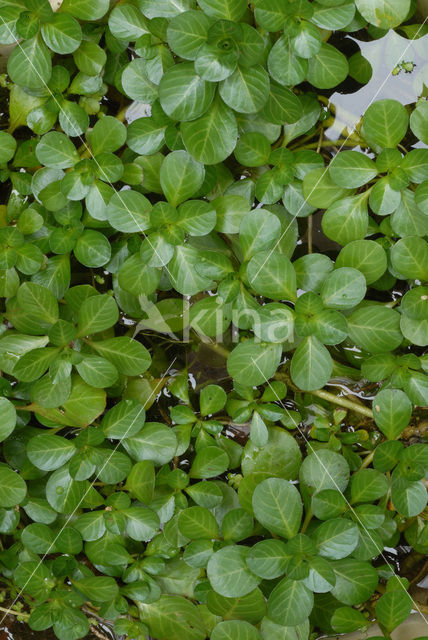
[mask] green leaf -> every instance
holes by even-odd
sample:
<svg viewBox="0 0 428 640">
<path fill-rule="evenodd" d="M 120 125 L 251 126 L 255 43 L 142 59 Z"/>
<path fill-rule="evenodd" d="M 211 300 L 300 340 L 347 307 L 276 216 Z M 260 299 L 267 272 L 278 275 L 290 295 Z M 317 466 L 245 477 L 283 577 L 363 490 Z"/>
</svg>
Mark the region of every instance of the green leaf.
<svg viewBox="0 0 428 640">
<path fill-rule="evenodd" d="M 341 633 L 349 633 L 358 629 L 364 628 L 368 623 L 367 619 L 363 615 L 363 614 L 350 607 L 339 607 L 334 612 L 330 624 L 335 631 Z"/>
<path fill-rule="evenodd" d="M 138 58 L 133 60 L 124 67 L 121 78 L 121 83 L 124 91 L 129 98 L 141 102 L 152 104 L 158 96 L 158 88 L 149 78 L 147 74 L 147 62 L 140 58 Z"/>
<path fill-rule="evenodd" d="M 76 481 L 70 475 L 67 467 L 61 467 L 52 473 L 46 484 L 46 497 L 51 507 L 60 513 L 71 514 L 80 506 L 85 496 L 87 483 L 84 481 Z"/>
<path fill-rule="evenodd" d="M 186 122 L 182 122 L 181 127 L 183 142 L 188 152 L 198 161 L 207 165 L 211 165 L 219 163 L 226 159 L 234 150 L 238 134 L 238 129 L 235 116 L 232 110 L 227 107 L 218 95 L 214 100 L 210 107 L 202 117 Z"/>
<path fill-rule="evenodd" d="M 36 349 L 24 354 L 14 368 L 14 375 L 23 382 L 31 382 L 41 377 L 56 358 L 59 353 L 59 349 L 51 347 L 46 347 L 42 349 Z"/>
<path fill-rule="evenodd" d="M 143 406 L 135 400 L 127 399 L 120 401 L 111 409 L 105 414 L 101 423 L 101 427 L 106 437 L 112 439 L 120 439 L 132 436 L 139 432 L 144 425 L 145 419 L 145 410 Z"/>
<path fill-rule="evenodd" d="M 231 108 L 240 113 L 248 114 L 258 112 L 266 104 L 269 94 L 270 83 L 268 74 L 263 67 L 257 65 L 250 68 L 238 67 L 234 73 L 220 83 L 219 93 L 224 102 Z"/>
<path fill-rule="evenodd" d="M 209 82 L 219 82 L 230 76 L 236 68 L 239 55 L 239 50 L 235 43 L 227 50 L 222 50 L 216 43 L 208 42 L 201 46 L 195 61 L 195 69 L 201 78 Z"/>
<path fill-rule="evenodd" d="M 32 90 L 39 90 L 45 88 L 50 79 L 52 71 L 52 65 L 50 53 L 48 49 L 42 40 L 40 35 L 37 35 L 32 38 L 25 40 L 14 48 L 7 61 L 7 71 L 11 81 L 22 87 Z"/>
<path fill-rule="evenodd" d="M 34 466 L 44 471 L 52 471 L 61 467 L 73 456 L 76 451 L 74 443 L 60 436 L 47 434 L 37 435 L 30 439 L 27 445 L 27 456 Z"/>
<path fill-rule="evenodd" d="M 76 370 L 84 381 L 95 388 L 100 388 L 102 389 L 114 385 L 118 378 L 118 372 L 113 364 L 104 358 L 94 355 L 86 355 L 82 361 L 76 365 Z"/>
<path fill-rule="evenodd" d="M 290 372 L 294 383 L 302 390 L 307 391 L 318 389 L 323 387 L 328 381 L 331 375 L 333 366 L 330 354 L 324 345 L 314 336 L 306 336 L 298 346 L 292 358 Z"/>
<path fill-rule="evenodd" d="M 391 29 L 397 26 L 406 19 L 410 8 L 410 0 L 356 0 L 355 4 L 364 19 L 379 29 Z"/>
<path fill-rule="evenodd" d="M 204 481 L 203 482 L 197 483 L 187 487 L 186 492 L 197 505 L 209 508 L 213 508 L 219 505 L 223 500 L 223 494 L 220 488 L 214 482 Z"/>
<path fill-rule="evenodd" d="M 355 15 L 355 7 L 353 3 L 342 3 L 344 0 L 336 0 L 334 5 L 330 5 L 323 2 L 314 2 L 314 12 L 311 21 L 322 29 L 335 30 L 344 29 L 350 25 Z M 370 81 L 371 73 L 367 79 L 364 75 L 364 83 Z M 353 55 L 349 59 L 350 70 L 351 68 Z M 364 62 L 359 62 L 360 68 L 364 66 Z M 361 56 L 362 60 L 366 60 Z"/>
<path fill-rule="evenodd" d="M 294 270 L 290 261 L 285 255 L 273 250 L 269 251 L 257 251 L 250 260 L 247 266 L 247 274 L 248 280 L 252 288 L 258 293 L 274 300 L 284 300 L 296 301 L 296 278 Z"/>
<path fill-rule="evenodd" d="M 376 145 L 382 148 L 395 148 L 405 135 L 407 130 L 409 120 L 407 112 L 405 108 L 400 102 L 390 99 L 378 100 L 369 106 L 365 112 L 362 125 L 361 134 L 368 143 Z"/>
<path fill-rule="evenodd" d="M 293 50 L 290 39 L 286 36 L 281 36 L 275 43 L 270 52 L 268 58 L 268 69 L 272 78 L 281 85 L 287 87 L 293 86 L 302 82 L 305 78 L 308 72 L 308 61 L 296 55 Z M 257 7 L 255 13 L 257 17 L 259 9 Z"/>
<path fill-rule="evenodd" d="M 206 82 L 200 78 L 194 69 L 194 65 L 189 62 L 186 62 L 175 65 L 165 72 L 161 80 L 159 87 L 159 97 L 162 108 L 168 116 L 178 121 L 185 122 L 197 119 L 205 113 L 208 109 L 213 100 L 215 91 L 215 84 Z"/>
<path fill-rule="evenodd" d="M 162 595 L 159 600 L 152 604 L 139 603 L 143 617 L 150 630 L 151 635 L 156 636 L 161 640 L 180 640 L 184 637 L 190 640 L 204 640 L 206 636 L 206 629 L 199 608 L 184 597 L 176 596 Z"/>
<path fill-rule="evenodd" d="M 268 162 L 271 151 L 271 146 L 267 138 L 263 134 L 256 132 L 248 132 L 239 138 L 235 151 L 235 156 L 238 162 L 245 166 L 255 167 L 256 166 L 262 166 Z"/>
<path fill-rule="evenodd" d="M 5 131 L 0 131 L 0 165 L 9 162 L 13 157 L 15 153 L 17 145 L 15 138 L 11 135 Z"/>
<path fill-rule="evenodd" d="M 363 239 L 367 233 L 369 220 L 367 205 L 368 191 L 359 195 L 342 198 L 329 206 L 325 212 L 322 219 L 322 229 L 326 236 L 342 245 L 344 245 L 350 242 Z"/>
<path fill-rule="evenodd" d="M 341 559 L 350 555 L 357 546 L 359 533 L 358 527 L 353 523 L 342 518 L 333 518 L 322 523 L 314 532 L 313 539 L 317 546 L 319 555 L 326 558 L 333 559 Z"/>
<path fill-rule="evenodd" d="M 303 462 L 300 471 L 300 480 L 302 484 L 306 485 L 313 491 L 320 492 L 327 489 L 334 489 L 340 492 L 344 491 L 347 486 L 350 475 L 350 471 L 349 464 L 343 456 L 333 451 L 325 449 L 320 449 L 309 454 Z"/>
<path fill-rule="evenodd" d="M 46 45 L 53 51 L 60 54 L 69 54 L 73 52 L 80 46 L 82 39 L 82 31 L 80 25 L 70 14 L 64 13 L 55 13 L 50 20 L 50 21 L 42 25 L 41 32 Z"/>
<path fill-rule="evenodd" d="M 227 395 L 223 388 L 218 385 L 210 384 L 202 389 L 200 395 L 200 410 L 202 416 L 207 416 L 218 412 L 225 407 Z"/>
<path fill-rule="evenodd" d="M 71 393 L 61 409 L 44 410 L 36 405 L 34 410 L 57 424 L 85 427 L 96 419 L 104 410 L 106 397 L 104 391 L 97 389 L 88 385 L 78 376 L 73 376 L 71 380 Z"/>
<path fill-rule="evenodd" d="M 213 206 L 211 204 L 201 200 L 188 200 L 181 205 L 178 209 L 179 217 L 177 224 L 187 233 L 192 236 L 202 236 L 206 235 L 212 231 L 216 223 L 216 213 Z"/>
<path fill-rule="evenodd" d="M 365 602 L 372 594 L 378 582 L 378 576 L 376 570 L 368 563 L 349 558 L 341 560 L 332 561 L 332 566 L 336 575 L 336 583 L 331 593 L 338 600 L 347 605 L 355 605 Z"/>
<path fill-rule="evenodd" d="M 130 376 L 135 376 L 140 374 L 147 370 L 151 362 L 150 354 L 142 344 L 126 336 L 120 336 L 101 341 L 91 342 L 93 349 L 112 363 L 120 373 Z"/>
<path fill-rule="evenodd" d="M 265 599 L 260 589 L 257 588 L 245 596 L 237 598 L 224 598 L 211 589 L 208 593 L 207 600 L 207 606 L 209 611 L 221 617 L 226 620 L 230 618 L 244 620 L 256 624 L 262 618 L 265 613 L 266 609 Z"/>
<path fill-rule="evenodd" d="M 261 578 L 266 579 L 274 579 L 280 576 L 284 573 L 289 560 L 289 556 L 286 545 L 281 540 L 269 539 L 260 541 L 250 548 L 246 558 L 247 564 L 251 571 Z"/>
<path fill-rule="evenodd" d="M 44 135 L 40 140 L 36 148 L 36 154 L 39 162 L 47 167 L 54 167 L 62 169 L 72 167 L 79 159 L 78 153 L 72 141 L 64 134 L 56 131 L 52 131 Z"/>
<path fill-rule="evenodd" d="M 242 620 L 229 620 L 218 623 L 211 632 L 211 640 L 262 640 L 262 637 L 257 629 L 253 625 L 246 621 Z"/>
<path fill-rule="evenodd" d="M 14 431 L 16 423 L 16 411 L 14 405 L 10 401 L 3 397 L 0 397 L 0 441 L 4 441 Z"/>
<path fill-rule="evenodd" d="M 393 268 L 397 271 L 403 279 L 419 279 L 423 281 L 428 280 L 428 243 L 422 238 L 415 236 L 410 236 L 405 238 L 400 239 L 391 249 L 390 257 Z"/>
<path fill-rule="evenodd" d="M 376 614 L 378 621 L 387 631 L 389 633 L 396 627 L 406 620 L 410 614 L 412 607 L 412 600 L 409 594 L 404 590 L 398 588 L 387 592 L 382 595 L 376 604 Z"/>
<path fill-rule="evenodd" d="M 107 206 L 106 215 L 109 222 L 112 227 L 124 233 L 132 233 L 145 231 L 150 225 L 150 216 L 151 204 L 147 198 L 139 192 L 132 190 L 125 190 L 113 194 Z"/>
<path fill-rule="evenodd" d="M 281 232 L 281 225 L 278 217 L 266 210 L 262 209 L 257 209 L 250 212 L 243 218 L 240 226 L 239 235 L 240 244 L 243 250 L 244 258 L 246 260 L 250 259 L 255 253 L 269 249 L 279 239 Z"/>
<path fill-rule="evenodd" d="M 359 347 L 371 353 L 380 353 L 393 350 L 401 344 L 403 337 L 400 330 L 400 317 L 398 313 L 392 309 L 375 305 L 371 305 L 355 310 L 348 318 L 349 335 L 351 340 Z"/>
<path fill-rule="evenodd" d="M 304 640 L 308 640 L 309 636 L 309 618 L 299 625 L 290 627 L 277 624 L 265 616 L 262 621 L 261 626 L 262 633 L 264 640 L 297 640 L 297 638 Z"/>
<path fill-rule="evenodd" d="M 343 247 L 336 259 L 335 268 L 347 267 L 351 267 L 360 271 L 364 276 L 366 280 L 366 284 L 371 284 L 383 275 L 387 267 L 387 258 L 386 253 L 382 246 L 373 240 L 356 240 Z"/>
<path fill-rule="evenodd" d="M 208 15 L 213 18 L 219 19 L 223 19 L 237 22 L 243 15 L 247 7 L 247 4 L 245 0 L 198 0 L 198 3 L 202 10 Z"/>
<path fill-rule="evenodd" d="M 398 475 L 394 475 L 392 480 L 391 491 L 391 499 L 396 511 L 406 517 L 411 518 L 420 514 L 425 509 L 427 502 L 427 498 L 426 489 L 422 481 L 411 481 Z"/>
<path fill-rule="evenodd" d="M 131 457 L 137 461 L 150 460 L 157 466 L 162 465 L 172 460 L 177 450 L 177 439 L 173 430 L 165 425 L 154 422 L 147 422 L 141 431 L 134 435 L 123 440 L 122 444 Z"/>
<path fill-rule="evenodd" d="M 314 24 L 303 20 L 298 26 L 294 35 L 293 33 L 292 44 L 293 48 L 298 56 L 309 59 L 318 54 L 322 46 L 321 33 Z"/>
<path fill-rule="evenodd" d="M 322 89 L 328 89 L 334 87 L 342 82 L 347 77 L 349 69 L 348 62 L 345 56 L 330 44 L 322 43 L 319 52 L 310 58 L 306 79 L 317 88 Z"/>
<path fill-rule="evenodd" d="M 366 284 L 364 276 L 356 269 L 348 267 L 342 267 L 337 269 L 328 275 L 321 289 L 320 295 L 325 306 L 334 309 L 347 309 L 355 306 L 364 298 L 366 291 Z"/>
<path fill-rule="evenodd" d="M 350 193 L 350 190 L 338 186 L 332 179 L 327 169 L 323 167 L 319 167 L 308 172 L 304 175 L 302 188 L 304 197 L 307 203 L 316 208 L 328 208 L 336 201 L 342 202 L 343 197 Z M 368 196 L 362 193 L 360 196 L 356 196 L 359 201 Z M 346 200 L 351 200 L 351 198 L 346 198 Z"/>
<path fill-rule="evenodd" d="M 55 548 L 54 540 L 55 536 L 53 532 L 46 524 L 38 523 L 34 523 L 25 527 L 22 532 L 21 537 L 22 542 L 27 549 L 35 553 L 41 554 L 45 554 L 53 551 Z"/>
<path fill-rule="evenodd" d="M 303 510 L 301 499 L 297 489 L 288 481 L 281 478 L 268 478 L 260 483 L 256 488 L 253 494 L 252 502 L 254 511 L 256 517 L 263 526 L 274 533 L 288 539 L 293 537 L 298 531 L 300 526 Z"/>
<path fill-rule="evenodd" d="M 217 538 L 219 534 L 218 525 L 216 520 L 212 513 L 207 509 L 199 506 L 195 506 L 182 510 L 178 517 L 178 529 L 182 535 L 192 540 Z"/>
<path fill-rule="evenodd" d="M 104 602 L 113 601 L 118 594 L 119 590 L 115 580 L 111 577 L 100 577 L 89 577 L 78 580 L 73 580 L 72 583 L 77 590 L 84 594 L 87 599 L 93 602 Z"/>
<path fill-rule="evenodd" d="M 189 472 L 189 476 L 195 478 L 209 478 L 218 476 L 225 472 L 229 464 L 229 459 L 227 454 L 219 446 L 206 446 L 197 452 Z"/>
<path fill-rule="evenodd" d="M 215 208 L 217 217 L 216 230 L 225 233 L 238 233 L 244 216 L 250 212 L 250 205 L 246 197 L 239 195 L 225 195 L 217 198 L 213 201 L 213 205 Z"/>
<path fill-rule="evenodd" d="M 372 187 L 370 192 L 369 201 L 370 206 L 374 213 L 384 216 L 395 211 L 399 205 L 401 200 L 401 192 L 392 189 L 389 176 L 385 176 L 385 177 L 378 179 Z"/>
<path fill-rule="evenodd" d="M 134 41 L 144 34 L 148 33 L 147 24 L 141 13 L 136 7 L 129 3 L 123 3 L 123 4 L 115 6 L 109 15 L 108 24 L 110 30 L 113 36 L 119 40 L 129 41 L 130 40 Z"/>
<path fill-rule="evenodd" d="M 93 0 L 90 5 L 84 0 L 64 0 L 61 6 L 61 12 L 65 12 L 69 13 L 78 19 L 84 21 L 93 21 L 98 20 L 106 14 L 109 8 L 109 0 Z"/>
<path fill-rule="evenodd" d="M 398 438 L 404 429 L 408 426 L 412 413 L 412 404 L 407 395 L 402 391 L 398 389 L 382 389 L 376 396 L 373 401 L 373 416 L 378 427 L 387 438 L 391 440 Z"/>
<path fill-rule="evenodd" d="M 301 462 L 301 457 L 299 448 L 293 437 L 281 428 L 277 427 L 268 427 L 268 441 L 266 445 L 259 449 L 250 439 L 245 447 L 241 464 L 244 475 L 251 475 L 263 479 L 273 476 L 283 478 L 287 480 L 296 480 Z"/>
<path fill-rule="evenodd" d="M 222 523 L 222 535 L 225 541 L 230 541 L 237 542 L 245 539 L 251 536 L 254 528 L 254 522 L 252 516 L 244 508 L 237 508 L 229 511 L 225 516 Z"/>
<path fill-rule="evenodd" d="M 284 578 L 273 590 L 270 595 L 268 601 L 268 617 L 278 624 L 285 626 L 295 626 L 301 624 L 307 619 L 311 612 L 313 607 L 314 601 L 313 593 L 300 581 L 292 580 L 288 578 Z"/>
<path fill-rule="evenodd" d="M 160 180 L 163 192 L 168 200 L 174 207 L 183 202 L 198 192 L 204 180 L 205 174 L 204 167 L 198 162 L 194 160 L 188 152 L 179 150 L 181 151 L 174 151 L 166 156 L 162 164 L 160 174 Z"/>
<path fill-rule="evenodd" d="M 412 131 L 422 143 L 428 144 L 428 104 L 426 100 L 420 100 L 416 105 L 416 107 L 410 116 L 410 127 Z"/>
<path fill-rule="evenodd" d="M 200 254 L 196 249 L 188 244 L 175 247 L 175 252 L 169 264 L 169 275 L 175 290 L 184 295 L 193 295 L 209 288 L 212 283 L 212 281 L 200 275 L 194 266 L 200 261 Z"/>
<path fill-rule="evenodd" d="M 334 518 L 340 515 L 346 511 L 348 507 L 346 499 L 341 492 L 334 489 L 326 489 L 319 491 L 313 495 L 311 503 L 312 511 L 317 518 L 321 520 L 329 520 L 330 518 Z"/>
<path fill-rule="evenodd" d="M 119 313 L 117 305 L 113 297 L 106 294 L 89 297 L 83 301 L 79 311 L 78 324 L 78 335 L 85 336 L 103 331 L 113 326 L 117 321 L 119 317 Z"/>
<path fill-rule="evenodd" d="M 364 154 L 356 151 L 345 151 L 335 155 L 329 166 L 329 173 L 334 182 L 339 186 L 346 188 L 355 188 L 360 187 L 368 182 L 377 175 L 378 171 L 374 161 Z"/>
<path fill-rule="evenodd" d="M 388 490 L 389 484 L 385 476 L 375 469 L 363 469 L 353 475 L 351 482 L 351 500 L 353 504 L 360 502 L 372 502 L 384 496 Z"/>
<path fill-rule="evenodd" d="M 280 345 L 274 344 L 258 343 L 250 339 L 236 346 L 231 353 L 228 359 L 227 364 L 228 372 L 234 379 L 238 383 L 248 386 L 256 386 L 262 384 L 272 377 L 276 370 L 281 358 L 282 349 Z"/>
<path fill-rule="evenodd" d="M 147 505 L 151 503 L 153 498 L 155 483 L 155 474 L 153 462 L 149 460 L 143 460 L 134 464 L 126 479 L 125 489 L 134 497 L 142 503 Z"/>
<path fill-rule="evenodd" d="M 125 531 L 130 538 L 137 541 L 148 541 L 153 538 L 159 528 L 159 519 L 157 514 L 152 510 L 148 508 L 139 506 L 135 506 L 127 509 L 123 509 L 122 512 L 126 519 L 126 527 Z"/>
<path fill-rule="evenodd" d="M 14 507 L 22 503 L 27 494 L 27 489 L 26 484 L 23 478 L 6 464 L 0 462 L 0 507 Z"/>
<path fill-rule="evenodd" d="M 59 313 L 57 300 L 50 290 L 45 287 L 35 283 L 25 282 L 20 287 L 17 294 L 17 300 L 19 305 L 26 314 L 30 315 L 33 320 L 39 324 L 43 333 L 43 328 L 47 329 L 57 321 Z"/>
<path fill-rule="evenodd" d="M 210 18 L 201 11 L 191 10 L 179 14 L 171 19 L 168 26 L 167 35 L 168 44 L 174 53 L 180 57 L 187 60 L 196 60 L 199 49 L 206 41 L 208 30 L 211 24 Z"/>
<path fill-rule="evenodd" d="M 92 149 L 93 153 L 97 155 L 103 152 L 113 152 L 115 151 L 124 145 L 126 138 L 126 126 L 116 118 L 111 116 L 105 116 L 97 121 L 92 129 L 87 133 L 87 137 Z"/>
<path fill-rule="evenodd" d="M 20 562 L 13 572 L 13 578 L 17 585 L 32 597 L 42 601 L 46 599 L 52 586 L 48 582 L 51 577 L 51 574 L 48 568 L 38 560 Z"/>
<path fill-rule="evenodd" d="M 260 578 L 254 575 L 247 566 L 245 560 L 249 550 L 248 547 L 234 545 L 230 545 L 218 551 L 211 556 L 207 566 L 207 576 L 214 591 L 225 597 L 239 597 L 244 596 L 254 590 L 260 582 Z"/>
</svg>

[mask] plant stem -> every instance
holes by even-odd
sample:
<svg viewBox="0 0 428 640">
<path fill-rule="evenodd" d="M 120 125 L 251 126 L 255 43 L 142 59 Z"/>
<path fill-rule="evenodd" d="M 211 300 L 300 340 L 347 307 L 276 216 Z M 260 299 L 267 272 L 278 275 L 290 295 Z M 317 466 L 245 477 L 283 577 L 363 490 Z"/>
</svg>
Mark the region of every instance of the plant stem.
<svg viewBox="0 0 428 640">
<path fill-rule="evenodd" d="M 308 254 L 312 254 L 313 244 L 313 223 L 312 214 L 310 214 L 307 219 L 307 234 L 308 250 Z"/>
<path fill-rule="evenodd" d="M 354 411 L 360 413 L 365 416 L 373 419 L 373 414 L 372 410 L 365 406 L 361 405 L 349 400 L 337 396 L 333 394 L 326 391 L 319 389 L 321 390 L 310 391 L 309 393 L 325 400 L 343 407 Z"/>
<path fill-rule="evenodd" d="M 20 616 L 26 619 L 30 618 L 30 614 L 19 611 L 12 609 L 4 608 L 0 606 L 0 611 L 1 611 L 7 614 L 18 616 Z"/>
<path fill-rule="evenodd" d="M 372 462 L 374 455 L 374 451 L 371 451 L 364 459 L 360 468 L 365 468 Z"/>
<path fill-rule="evenodd" d="M 310 507 L 306 513 L 304 521 L 302 525 L 301 532 L 303 534 L 305 533 L 309 524 L 311 520 L 313 515 L 312 513 L 312 509 Z"/>
<path fill-rule="evenodd" d="M 338 145 L 342 145 L 346 147 L 353 147 L 357 146 L 364 147 L 368 146 L 362 142 L 353 141 L 345 139 L 339 139 L 337 140 L 328 140 L 322 141 L 320 147 L 333 147 Z M 299 150 L 302 149 L 317 149 L 319 145 L 319 142 L 315 142 L 301 146 L 299 146 Z"/>
</svg>

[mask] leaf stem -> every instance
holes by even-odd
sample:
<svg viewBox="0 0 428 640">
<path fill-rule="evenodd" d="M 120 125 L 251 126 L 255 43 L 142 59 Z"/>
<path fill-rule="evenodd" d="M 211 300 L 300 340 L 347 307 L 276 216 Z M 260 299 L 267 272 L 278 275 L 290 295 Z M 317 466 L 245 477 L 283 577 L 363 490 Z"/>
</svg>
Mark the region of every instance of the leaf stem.
<svg viewBox="0 0 428 640">
<path fill-rule="evenodd" d="M 301 532 L 303 535 L 306 531 L 311 520 L 313 515 L 312 510 L 313 509 L 309 508 L 306 513 L 304 521 L 301 528 Z"/>
<path fill-rule="evenodd" d="M 363 415 L 373 419 L 373 414 L 372 410 L 365 406 L 361 405 L 349 400 L 337 396 L 329 392 L 319 389 L 321 390 L 310 391 L 309 393 L 327 401 L 362 414 Z"/>
<path fill-rule="evenodd" d="M 365 457 L 360 468 L 360 469 L 365 468 L 372 462 L 374 455 L 374 450 L 367 455 Z"/>
<path fill-rule="evenodd" d="M 28 619 L 30 616 L 30 614 L 19 611 L 12 609 L 5 608 L 0 606 L 0 611 L 1 611 L 7 614 L 23 617 L 23 618 Z"/>
</svg>

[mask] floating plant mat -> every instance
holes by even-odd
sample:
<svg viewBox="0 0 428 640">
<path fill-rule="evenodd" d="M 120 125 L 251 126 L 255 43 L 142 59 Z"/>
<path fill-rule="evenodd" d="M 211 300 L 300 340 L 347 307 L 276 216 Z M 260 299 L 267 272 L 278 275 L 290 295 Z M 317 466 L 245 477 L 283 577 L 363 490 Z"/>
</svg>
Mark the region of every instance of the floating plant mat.
<svg viewBox="0 0 428 640">
<path fill-rule="evenodd" d="M 316 2 L 281 0 L 140 0 L 122 2 L 65 0 L 55 13 L 46 0 L 0 0 L 0 43 L 15 46 L 1 78 L 0 203 L 0 565 L 3 604 L 0 608 L 0 636 L 34 634 L 66 640 L 94 637 L 167 640 L 306 640 L 366 629 L 376 621 L 386 640 L 413 611 L 427 610 L 423 586 L 428 546 L 426 507 L 428 371 L 428 117 L 425 25 L 417 24 L 411 0 L 320 0 Z"/>
</svg>

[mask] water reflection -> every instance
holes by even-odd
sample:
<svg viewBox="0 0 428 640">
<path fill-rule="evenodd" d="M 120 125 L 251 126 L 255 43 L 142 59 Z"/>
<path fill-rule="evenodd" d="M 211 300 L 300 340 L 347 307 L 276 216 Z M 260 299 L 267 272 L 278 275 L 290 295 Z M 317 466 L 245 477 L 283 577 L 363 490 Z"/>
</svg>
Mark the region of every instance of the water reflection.
<svg viewBox="0 0 428 640">
<path fill-rule="evenodd" d="M 355 126 L 370 104 L 375 100 L 389 98 L 398 100 L 404 104 L 414 103 L 428 85 L 428 34 L 414 40 L 403 37 L 391 29 L 385 36 L 377 40 L 366 42 L 360 40 L 352 36 L 346 38 L 357 44 L 361 51 L 362 56 L 368 61 L 372 68 L 372 75 L 369 82 L 356 92 L 347 94 L 336 92 L 331 95 L 330 100 L 336 111 L 336 116 L 333 125 L 325 130 L 326 137 L 332 140 L 338 139 L 342 135 L 347 136 Z M 426 146 L 421 143 L 415 146 Z"/>
</svg>

